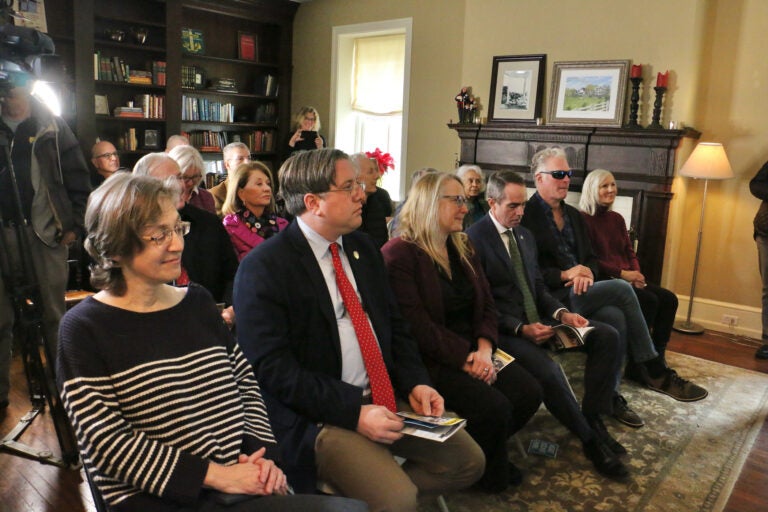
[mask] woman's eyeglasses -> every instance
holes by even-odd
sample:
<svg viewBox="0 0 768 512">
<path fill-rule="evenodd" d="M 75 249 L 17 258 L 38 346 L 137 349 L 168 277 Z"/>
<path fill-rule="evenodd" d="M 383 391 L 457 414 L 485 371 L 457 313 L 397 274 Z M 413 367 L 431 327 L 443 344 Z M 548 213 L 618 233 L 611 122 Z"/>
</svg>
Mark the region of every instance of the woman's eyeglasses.
<svg viewBox="0 0 768 512">
<path fill-rule="evenodd" d="M 468 201 L 467 197 L 462 195 L 442 195 L 441 198 L 443 198 L 448 199 L 452 201 L 460 208 L 466 205 Z"/>
<path fill-rule="evenodd" d="M 156 246 L 162 246 L 171 241 L 173 233 L 182 238 L 190 232 L 190 222 L 181 222 L 172 228 L 164 228 L 159 230 L 154 234 L 150 236 L 142 237 L 144 240 L 153 242 Z"/>
<path fill-rule="evenodd" d="M 573 174 L 573 170 L 554 170 L 552 171 L 539 171 L 539 173 L 544 174 L 549 174 L 553 178 L 557 180 L 563 180 L 566 176 L 570 178 Z"/>
</svg>

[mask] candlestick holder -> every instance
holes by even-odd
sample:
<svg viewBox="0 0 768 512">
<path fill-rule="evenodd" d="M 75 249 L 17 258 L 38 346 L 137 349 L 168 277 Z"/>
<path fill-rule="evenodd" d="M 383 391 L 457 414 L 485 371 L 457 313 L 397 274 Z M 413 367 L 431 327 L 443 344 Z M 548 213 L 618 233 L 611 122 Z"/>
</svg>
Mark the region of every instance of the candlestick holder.
<svg viewBox="0 0 768 512">
<path fill-rule="evenodd" d="M 668 87 L 655 86 L 654 89 L 656 94 L 653 111 L 652 122 L 647 128 L 650 129 L 664 129 L 661 123 L 661 114 L 663 99 L 663 97 Z"/>
<path fill-rule="evenodd" d="M 630 100 L 630 112 L 628 124 L 626 126 L 629 128 L 639 128 L 638 120 L 639 102 L 639 91 L 640 85 L 643 81 L 642 77 L 631 77 L 630 80 L 632 84 L 632 92 Z"/>
</svg>

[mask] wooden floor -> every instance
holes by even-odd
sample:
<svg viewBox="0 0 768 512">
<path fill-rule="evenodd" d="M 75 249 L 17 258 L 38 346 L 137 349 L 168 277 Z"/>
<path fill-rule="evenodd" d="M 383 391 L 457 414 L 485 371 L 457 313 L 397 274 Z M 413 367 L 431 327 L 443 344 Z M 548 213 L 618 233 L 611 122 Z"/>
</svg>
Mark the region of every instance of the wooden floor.
<svg viewBox="0 0 768 512">
<path fill-rule="evenodd" d="M 95 511 L 87 485 L 83 482 L 79 471 L 58 468 L 4 453 L 0 453 L 0 512 L 78 512 Z M 674 333 L 670 345 L 671 350 L 739 367 L 768 373 L 768 360 L 758 360 L 753 357 L 757 346 L 757 341 L 709 332 L 699 336 L 691 336 Z M 768 502 L 768 421 L 763 427 L 744 467 L 726 508 L 725 512 L 752 512 L 765 509 Z M 5 414 L 0 413 L 0 435 L 6 435 L 29 409 L 26 387 L 20 362 L 15 359 L 12 371 L 12 384 L 11 405 Z M 51 423 L 47 416 L 43 415 L 35 419 L 20 440 L 34 447 L 58 452 L 58 447 Z"/>
</svg>

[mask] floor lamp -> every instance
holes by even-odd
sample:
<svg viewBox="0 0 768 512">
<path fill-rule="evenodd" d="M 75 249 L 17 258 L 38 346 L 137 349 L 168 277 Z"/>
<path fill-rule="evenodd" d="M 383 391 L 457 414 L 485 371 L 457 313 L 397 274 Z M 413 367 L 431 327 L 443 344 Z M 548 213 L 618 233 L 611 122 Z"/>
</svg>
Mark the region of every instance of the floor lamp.
<svg viewBox="0 0 768 512">
<path fill-rule="evenodd" d="M 708 181 L 713 180 L 731 179 L 734 175 L 722 144 L 718 143 L 703 142 L 698 144 L 679 172 L 680 176 L 704 180 L 704 190 L 702 200 L 698 236 L 689 301 L 686 320 L 675 322 L 673 327 L 676 331 L 687 334 L 700 334 L 705 331 L 702 326 L 691 321 L 691 315 L 694 298 L 702 236 Z"/>
</svg>

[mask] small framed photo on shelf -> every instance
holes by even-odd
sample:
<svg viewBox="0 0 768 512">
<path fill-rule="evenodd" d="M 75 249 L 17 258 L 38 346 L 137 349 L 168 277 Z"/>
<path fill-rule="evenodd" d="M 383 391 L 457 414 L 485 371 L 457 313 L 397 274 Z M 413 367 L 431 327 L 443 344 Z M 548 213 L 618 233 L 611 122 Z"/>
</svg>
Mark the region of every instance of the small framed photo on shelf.
<svg viewBox="0 0 768 512">
<path fill-rule="evenodd" d="M 94 113 L 97 115 L 109 115 L 110 109 L 109 111 L 108 98 L 106 95 L 98 95 L 98 94 L 94 96 L 95 100 L 95 109 Z"/>
<path fill-rule="evenodd" d="M 542 54 L 534 55 L 504 56 L 493 57 L 493 61 L 488 122 L 534 122 L 541 117 L 544 83 L 544 79 L 546 55 Z"/>
<path fill-rule="evenodd" d="M 152 129 L 145 129 L 144 132 L 144 147 L 150 149 L 155 149 L 159 147 L 159 134 L 158 130 Z"/>
<path fill-rule="evenodd" d="M 607 60 L 603 61 L 586 61 L 554 62 L 552 85 L 550 96 L 548 125 L 574 125 L 620 127 L 622 124 L 630 60 Z"/>
<path fill-rule="evenodd" d="M 189 54 L 204 55 L 205 51 L 203 32 L 200 30 L 189 28 L 181 28 L 182 42 L 182 48 L 184 52 Z"/>
<path fill-rule="evenodd" d="M 238 31 L 238 59 L 252 61 L 258 61 L 258 43 L 256 34 L 246 32 Z"/>
</svg>

